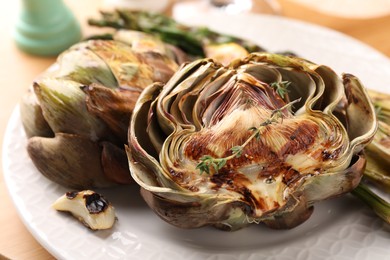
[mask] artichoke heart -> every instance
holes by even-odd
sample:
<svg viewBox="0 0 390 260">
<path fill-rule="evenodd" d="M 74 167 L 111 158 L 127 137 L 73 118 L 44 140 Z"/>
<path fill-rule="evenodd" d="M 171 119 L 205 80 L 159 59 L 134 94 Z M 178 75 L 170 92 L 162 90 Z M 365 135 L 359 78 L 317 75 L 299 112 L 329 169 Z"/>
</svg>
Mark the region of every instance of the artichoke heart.
<svg viewBox="0 0 390 260">
<path fill-rule="evenodd" d="M 375 112 L 364 88 L 356 77 L 344 73 L 341 78 L 330 68 L 295 57 L 264 53 L 254 53 L 241 60 L 236 60 L 226 67 L 209 59 L 198 60 L 184 66 L 165 84 L 154 84 L 144 90 L 137 102 L 130 125 L 127 153 L 132 177 L 142 188 L 142 195 L 150 207 L 164 220 L 178 227 L 193 228 L 209 225 L 226 230 L 237 230 L 251 223 L 263 223 L 273 228 L 292 228 L 302 223 L 310 217 L 315 202 L 347 193 L 359 184 L 365 165 L 365 160 L 362 150 L 373 138 L 377 127 Z"/>
</svg>

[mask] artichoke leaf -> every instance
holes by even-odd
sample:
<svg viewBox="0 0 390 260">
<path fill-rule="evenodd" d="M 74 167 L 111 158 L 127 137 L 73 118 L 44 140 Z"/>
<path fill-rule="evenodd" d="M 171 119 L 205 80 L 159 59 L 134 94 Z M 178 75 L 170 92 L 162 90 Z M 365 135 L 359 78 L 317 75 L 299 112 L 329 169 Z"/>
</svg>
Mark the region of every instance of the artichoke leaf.
<svg viewBox="0 0 390 260">
<path fill-rule="evenodd" d="M 85 93 L 80 89 L 81 85 L 76 82 L 68 80 L 51 78 L 45 78 L 34 84 L 34 92 L 38 99 L 41 106 L 43 115 L 52 130 L 56 133 L 69 133 L 81 135 L 91 139 L 92 140 L 98 140 L 99 138 L 109 136 L 109 132 L 107 126 L 98 118 L 90 113 L 89 112 L 85 104 Z"/>
<path fill-rule="evenodd" d="M 390 165 L 390 126 L 383 121 L 379 121 L 379 127 L 373 141 L 369 144 L 365 150 L 367 157 L 367 166 L 365 172 L 365 176 L 373 181 L 382 188 L 386 190 L 390 190 L 390 171 L 389 173 Z"/>
<path fill-rule="evenodd" d="M 45 177 L 63 186 L 75 189 L 84 189 L 87 187 L 95 187 L 99 188 L 112 186 L 115 184 L 107 179 L 103 172 L 101 161 L 101 149 L 98 144 L 85 137 L 72 134 L 56 133 L 55 138 L 33 137 L 29 139 L 27 149 L 30 157 L 37 168 Z"/>
<path fill-rule="evenodd" d="M 68 50 L 62 53 L 57 59 L 56 66 L 57 68 L 54 72 L 56 77 L 67 79 L 77 82 L 83 85 L 88 85 L 92 83 L 95 83 L 103 85 L 108 88 L 118 88 L 118 83 L 113 73 L 106 63 L 94 52 L 89 48 L 95 41 L 87 41 L 76 44 Z"/>
<path fill-rule="evenodd" d="M 390 95 L 388 94 L 382 93 L 369 89 L 368 88 L 368 93 L 374 105 L 378 110 L 378 119 L 388 125 L 390 125 Z"/>
<path fill-rule="evenodd" d="M 177 64 L 172 60 L 165 56 L 158 53 L 150 52 L 143 53 L 133 51 L 132 47 L 124 43 L 116 41 L 92 41 L 88 44 L 88 48 L 98 55 L 110 68 L 116 79 L 120 87 L 129 89 L 142 91 L 147 86 L 155 82 L 166 82 L 177 68 Z M 111 54 L 115 52 L 115 56 Z"/>
<path fill-rule="evenodd" d="M 157 161 L 158 152 L 157 154 L 155 148 L 156 137 L 150 136 L 144 133 L 145 129 L 148 129 L 150 122 L 144 118 L 149 118 L 149 107 L 153 101 L 156 94 L 160 92 L 162 85 L 157 83 L 146 88 L 141 94 L 134 109 L 134 114 L 131 118 L 132 126 L 128 133 L 128 139 L 130 140 L 137 136 L 136 141 L 130 144 L 126 148 L 129 164 L 145 173 L 141 175 L 132 175 L 132 177 L 140 180 L 139 183 L 145 183 L 149 185 L 154 184 L 163 184 L 169 187 L 172 185 L 176 188 L 180 188 L 168 179 L 164 178 L 166 176 L 155 174 L 158 172 L 163 172 Z M 133 149 L 136 145 L 137 149 Z M 141 145 L 138 144 L 139 141 Z M 158 176 L 158 178 L 153 177 Z"/>
<path fill-rule="evenodd" d="M 105 122 L 108 127 L 114 132 L 120 141 L 121 139 L 124 144 L 127 139 L 127 131 L 132 111 L 135 105 L 136 101 L 140 94 L 138 91 L 135 91 L 123 89 L 110 89 L 97 84 L 91 84 L 91 85 L 82 87 L 82 89 L 86 94 L 85 102 L 88 111 Z"/>
<path fill-rule="evenodd" d="M 319 74 L 324 81 L 326 87 L 322 97 L 322 103 L 327 106 L 318 108 L 326 113 L 333 113 L 338 104 L 343 101 L 344 93 L 343 82 L 335 72 L 330 68 L 326 66 L 322 65 L 316 67 L 315 71 Z"/>
<path fill-rule="evenodd" d="M 365 171 L 364 176 L 371 180 L 378 186 L 389 192 L 390 192 L 390 175 L 389 171 L 390 167 L 390 163 L 389 156 L 383 154 L 383 150 L 379 147 L 372 143 L 368 146 L 371 148 L 364 150 L 367 158 L 367 163 Z"/>
<path fill-rule="evenodd" d="M 304 196 L 298 197 L 296 206 L 294 206 L 293 210 L 287 210 L 280 214 L 273 215 L 272 217 L 264 219 L 263 222 L 269 227 L 275 229 L 291 229 L 303 223 L 310 218 L 314 210 L 314 206 L 308 206 L 307 202 Z"/>
<path fill-rule="evenodd" d="M 200 118 L 194 117 L 194 114 L 191 108 L 191 104 L 195 106 L 194 99 L 196 100 L 199 93 L 199 89 L 201 89 L 207 84 L 213 80 L 213 77 L 216 77 L 221 72 L 219 67 L 213 66 L 212 67 L 210 62 L 209 64 L 200 66 L 197 72 L 187 77 L 187 79 L 183 81 L 179 88 L 172 92 L 160 103 L 163 105 L 158 108 L 162 108 L 175 118 L 175 122 L 179 122 L 181 127 L 186 128 L 191 127 L 194 121 L 195 127 L 200 127 Z M 165 133 L 169 133 L 169 129 L 168 128 Z M 202 93 L 203 95 L 207 95 L 207 93 Z M 213 97 L 209 97 L 209 99 L 213 99 Z M 173 100 L 173 104 L 171 104 L 171 100 Z"/>
<path fill-rule="evenodd" d="M 172 83 L 166 86 L 175 86 L 174 82 L 180 81 L 184 78 L 190 77 L 191 76 L 193 72 L 197 70 L 199 66 L 203 66 L 207 64 L 207 60 L 199 60 L 194 62 L 187 65 L 186 64 L 182 65 L 182 70 L 180 70 L 180 73 L 176 73 L 168 82 Z M 175 127 L 173 122 L 175 121 L 175 120 L 172 115 L 168 113 L 163 113 L 165 114 L 158 113 L 157 116 L 159 123 L 159 124 L 166 135 L 167 135 L 173 131 L 174 127 Z M 170 104 L 168 103 L 166 98 L 165 100 L 158 100 L 157 105 L 157 109 L 166 111 L 167 110 L 161 108 L 165 108 Z M 161 91 L 170 93 L 170 88 L 166 87 Z M 164 96 L 165 96 L 165 93 L 160 94 Z"/>
<path fill-rule="evenodd" d="M 307 62 L 307 61 L 297 57 L 293 57 L 268 53 L 252 53 L 242 60 L 243 63 L 264 63 L 277 66 L 283 68 L 285 74 L 290 71 L 301 73 L 307 73 L 308 75 L 315 84 L 314 93 L 311 98 L 311 93 L 303 95 L 297 97 L 302 97 L 309 96 L 305 105 L 305 110 L 314 110 L 320 107 L 325 89 L 325 85 L 324 81 L 319 74 L 310 68 L 309 65 L 312 64 Z M 292 80 L 292 81 L 294 85 L 295 80 Z M 298 85 L 297 88 L 299 88 L 302 86 Z M 290 80 L 287 77 L 286 80 Z M 309 84 L 309 89 L 311 89 Z M 297 107 L 299 107 L 299 102 Z"/>
<path fill-rule="evenodd" d="M 28 138 L 33 136 L 52 137 L 54 136 L 54 134 L 46 120 L 42 114 L 42 109 L 36 97 L 33 92 L 32 88 L 29 88 L 28 93 L 24 96 L 22 98 L 20 105 L 20 109 L 22 124 Z"/>
<path fill-rule="evenodd" d="M 324 173 L 320 174 L 314 178 L 307 178 L 307 179 L 302 187 L 305 187 L 304 191 L 305 195 L 308 199 L 308 204 L 311 205 L 316 201 L 324 200 L 325 199 L 339 196 L 348 192 L 356 188 L 360 182 L 362 177 L 362 174 L 365 168 L 366 162 L 365 157 L 361 155 L 357 155 L 352 161 L 350 166 L 344 170 L 340 171 Z M 325 182 L 328 185 L 324 185 Z"/>
<path fill-rule="evenodd" d="M 222 202 L 214 198 L 206 197 L 202 200 L 185 202 L 180 202 L 176 201 L 177 195 L 172 200 L 145 189 L 141 188 L 141 195 L 149 206 L 159 217 L 175 226 L 182 228 L 197 228 L 209 225 L 213 225 L 222 230 L 234 231 L 244 227 L 249 224 L 241 208 L 235 202 L 231 201 Z M 236 217 L 231 218 L 232 214 Z"/>
<path fill-rule="evenodd" d="M 343 80 L 346 91 L 346 95 L 348 100 L 348 105 L 346 109 L 346 112 L 348 116 L 347 120 L 348 128 L 348 135 L 350 136 L 351 144 L 352 149 L 357 153 L 358 153 L 367 145 L 372 141 L 377 130 L 378 124 L 376 117 L 375 110 L 373 105 L 368 96 L 367 92 L 361 83 L 358 78 L 350 74 L 343 74 Z M 364 118 L 364 121 L 361 119 Z"/>
<path fill-rule="evenodd" d="M 390 191 L 390 172 L 389 174 L 390 165 L 390 95 L 370 90 L 367 91 L 376 109 L 378 122 L 378 129 L 372 142 L 365 148 L 365 152 L 367 159 L 367 164 L 364 175 L 366 185 L 362 182 L 352 193 L 372 208 L 374 212 L 386 222 L 389 223 L 389 207 L 390 205 L 383 193 Z M 371 184 L 375 184 L 375 188 Z"/>
<path fill-rule="evenodd" d="M 121 184 L 129 184 L 134 183 L 129 173 L 127 156 L 124 150 L 118 147 L 110 142 L 101 142 L 100 145 L 102 147 L 101 158 L 103 172 L 106 178 L 114 183 Z"/>
</svg>

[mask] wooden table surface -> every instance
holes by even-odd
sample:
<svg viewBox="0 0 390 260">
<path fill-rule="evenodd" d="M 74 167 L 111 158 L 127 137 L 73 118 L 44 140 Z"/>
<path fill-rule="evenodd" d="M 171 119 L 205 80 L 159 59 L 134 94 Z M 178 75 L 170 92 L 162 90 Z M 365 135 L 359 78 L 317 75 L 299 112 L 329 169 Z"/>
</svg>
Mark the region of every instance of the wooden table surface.
<svg viewBox="0 0 390 260">
<path fill-rule="evenodd" d="M 12 32 L 19 10 L 18 1 L 9 1 L 0 10 L 0 33 L 1 37 L 0 50 L 0 85 L 1 89 L 0 100 L 1 107 L 0 112 L 0 142 L 1 148 L 6 125 L 12 111 L 29 85 L 36 76 L 54 62 L 54 58 L 47 58 L 32 56 L 24 53 L 17 49 L 12 38 Z M 286 0 L 280 0 L 284 16 L 319 24 L 337 30 L 353 37 L 375 48 L 390 57 L 390 15 L 382 17 L 367 19 L 349 19 L 331 16 L 320 13 Z M 51 255 L 33 238 L 22 222 L 12 202 L 5 185 L 1 167 L 0 170 L 0 223 L 1 227 L 0 238 L 0 258 L 21 259 L 54 259 Z M 96 16 L 102 1 L 92 0 L 65 0 L 81 23 L 84 34 L 91 34 L 91 29 L 86 24 L 86 18 Z"/>
</svg>

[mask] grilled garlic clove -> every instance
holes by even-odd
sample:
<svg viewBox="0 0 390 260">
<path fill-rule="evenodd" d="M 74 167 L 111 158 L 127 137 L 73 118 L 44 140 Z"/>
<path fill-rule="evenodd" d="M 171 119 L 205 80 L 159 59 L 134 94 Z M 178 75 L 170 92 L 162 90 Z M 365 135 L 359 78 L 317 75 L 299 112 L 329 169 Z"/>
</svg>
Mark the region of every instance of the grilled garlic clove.
<svg viewBox="0 0 390 260">
<path fill-rule="evenodd" d="M 53 208 L 59 211 L 64 211 L 69 212 L 85 225 L 93 230 L 107 229 L 111 228 L 114 224 L 116 219 L 114 207 L 112 206 L 110 202 L 101 195 L 91 190 L 85 190 L 80 192 L 74 191 L 72 192 L 68 192 L 55 201 L 53 205 L 52 204 Z"/>
</svg>

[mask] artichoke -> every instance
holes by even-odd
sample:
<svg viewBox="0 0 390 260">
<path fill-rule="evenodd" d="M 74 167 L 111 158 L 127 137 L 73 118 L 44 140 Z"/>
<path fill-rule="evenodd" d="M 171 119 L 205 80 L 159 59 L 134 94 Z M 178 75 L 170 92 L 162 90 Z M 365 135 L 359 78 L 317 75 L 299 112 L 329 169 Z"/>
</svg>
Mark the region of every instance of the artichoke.
<svg viewBox="0 0 390 260">
<path fill-rule="evenodd" d="M 371 144 L 367 146 L 366 152 L 367 160 L 368 158 L 365 176 L 375 182 L 389 192 L 390 190 L 390 171 L 389 173 L 390 165 L 390 95 L 388 95 L 370 90 L 369 94 L 377 111 L 378 125 L 378 130 Z"/>
<path fill-rule="evenodd" d="M 241 60 L 235 60 L 228 67 L 209 59 L 203 59 L 182 65 L 166 84 L 155 83 L 145 89 L 140 96 L 133 111 L 126 150 L 132 177 L 140 185 L 143 198 L 158 216 L 172 225 L 183 228 L 195 228 L 210 225 L 220 229 L 233 231 L 254 223 L 263 223 L 272 228 L 292 228 L 302 223 L 310 217 L 315 202 L 348 193 L 359 185 L 366 162 L 363 149 L 373 138 L 377 128 L 375 110 L 363 86 L 355 76 L 344 73 L 341 78 L 328 67 L 297 58 L 267 53 L 254 53 Z"/>
<path fill-rule="evenodd" d="M 364 178 L 361 183 L 352 193 L 363 201 L 374 210 L 374 212 L 386 222 L 390 224 L 390 204 L 388 200 L 388 194 L 390 190 L 390 119 L 390 95 L 369 90 L 369 94 L 376 109 L 378 122 L 378 130 L 374 137 L 373 141 L 366 147 L 365 152 L 367 163 L 364 174 Z"/>
<path fill-rule="evenodd" d="M 174 48 L 149 35 L 140 32 L 118 31 L 113 40 L 91 40 L 78 43 L 60 55 L 54 65 L 34 82 L 21 103 L 21 113 L 23 125 L 29 139 L 27 149 L 32 161 L 41 173 L 54 182 L 75 189 L 88 189 L 96 187 L 106 187 L 118 184 L 127 184 L 132 182 L 129 172 L 124 146 L 127 142 L 127 131 L 132 110 L 142 90 L 153 82 L 166 82 L 178 68 L 177 62 L 181 62 L 185 55 Z"/>
</svg>

